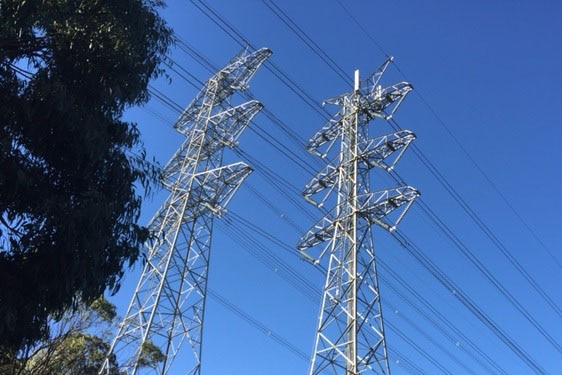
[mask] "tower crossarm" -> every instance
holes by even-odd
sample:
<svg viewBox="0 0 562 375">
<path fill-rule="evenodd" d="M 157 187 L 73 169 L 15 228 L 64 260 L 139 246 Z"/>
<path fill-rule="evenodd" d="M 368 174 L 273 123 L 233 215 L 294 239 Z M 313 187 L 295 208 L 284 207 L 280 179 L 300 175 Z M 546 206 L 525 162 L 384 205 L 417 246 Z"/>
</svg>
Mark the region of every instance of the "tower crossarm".
<svg viewBox="0 0 562 375">
<path fill-rule="evenodd" d="M 308 259 L 312 261 L 316 261 L 320 259 L 324 253 L 323 251 L 318 257 L 312 257 L 303 253 L 306 250 L 333 238 L 335 231 L 335 223 L 334 219 L 330 217 L 330 214 L 327 214 L 311 227 L 300 239 L 297 244 L 297 249 Z"/>
<path fill-rule="evenodd" d="M 367 169 L 374 167 L 379 167 L 387 171 L 391 171 L 400 159 L 411 142 L 416 138 L 415 134 L 408 130 L 403 130 L 388 134 L 375 138 L 366 140 L 366 141 L 359 145 L 360 153 L 359 157 Z M 390 161 L 388 160 L 391 155 L 395 155 Z"/>
<path fill-rule="evenodd" d="M 406 150 L 407 146 L 415 139 L 415 134 L 408 130 L 402 130 L 397 132 L 384 135 L 376 138 L 364 140 L 359 146 L 359 153 L 357 157 L 364 167 L 367 170 L 373 167 L 378 167 L 390 172 L 400 159 Z M 310 203 L 318 207 L 322 207 L 337 184 L 339 171 L 341 166 L 335 166 L 329 163 L 308 182 L 302 192 L 303 197 Z M 321 192 L 325 193 L 319 198 L 314 197 Z M 390 156 L 393 156 L 390 161 Z"/>
<path fill-rule="evenodd" d="M 408 130 L 402 130 L 375 138 L 364 140 L 359 146 L 359 153 L 358 158 L 367 170 L 373 167 L 378 167 L 390 172 L 401 158 L 409 144 L 416 138 L 415 134 Z M 338 177 L 340 166 L 335 166 L 329 163 L 306 184 L 302 192 L 303 198 L 317 207 L 322 207 L 334 189 L 338 181 Z M 321 198 L 317 199 L 313 196 L 325 191 Z M 390 160 L 388 160 L 393 154 L 395 156 Z"/>
<path fill-rule="evenodd" d="M 341 133 L 342 125 L 342 117 L 344 112 L 342 108 L 324 124 L 320 130 L 311 137 L 306 146 L 308 151 L 324 158 L 327 152 L 321 154 L 318 150 L 321 146 L 329 142 L 336 140 Z"/>
<path fill-rule="evenodd" d="M 216 106 L 220 106 L 225 99 L 232 95 L 235 90 L 245 90 L 249 81 L 258 69 L 272 53 L 268 48 L 262 48 L 250 53 L 248 48 L 244 48 L 241 52 L 234 57 L 229 63 L 206 82 L 204 88 L 199 91 L 195 97 L 181 114 L 174 126 L 181 133 L 186 134 L 192 121 L 196 120 L 200 116 L 203 109 L 210 109 Z"/>
<path fill-rule="evenodd" d="M 209 144 L 207 153 L 213 152 L 219 145 L 223 145 L 233 148 L 236 144 L 237 140 L 246 126 L 250 123 L 253 118 L 264 106 L 256 100 L 252 100 L 219 113 L 209 118 L 213 126 L 210 128 L 213 130 L 209 135 Z M 215 142 L 218 145 L 214 146 Z"/>
<path fill-rule="evenodd" d="M 360 84 L 361 91 L 361 95 L 369 96 L 373 92 L 380 86 L 378 84 L 383 75 L 390 64 L 393 60 L 393 56 L 389 56 L 380 66 L 371 73 L 367 79 L 363 80 Z M 343 104 L 344 98 L 349 98 L 354 93 L 350 92 L 345 93 L 324 100 L 323 104 L 333 104 L 339 106 Z"/>
<path fill-rule="evenodd" d="M 243 162 L 239 162 L 233 164 L 202 172 L 194 176 L 194 182 L 191 187 L 184 209 L 183 220 L 186 222 L 209 212 L 220 216 L 224 211 L 224 209 L 242 182 L 253 170 Z M 177 191 L 177 194 L 184 194 L 187 192 Z"/>
<path fill-rule="evenodd" d="M 413 90 L 413 86 L 409 82 L 402 81 L 384 88 L 381 86 L 361 88 L 358 96 L 359 102 L 357 110 L 359 115 L 358 126 L 365 123 L 376 117 L 388 120 L 392 117 L 408 93 Z M 343 105 L 345 99 L 352 96 L 354 92 L 348 92 L 326 100 L 324 103 L 338 105 Z"/>
<path fill-rule="evenodd" d="M 252 53 L 248 53 L 249 49 L 248 46 L 236 55 L 230 62 L 219 74 L 227 74 L 230 82 L 229 86 L 238 90 L 246 90 L 248 86 L 247 84 L 254 75 L 259 67 L 263 64 L 272 53 L 271 49 L 263 48 L 257 50 Z"/>
<path fill-rule="evenodd" d="M 323 206 L 325 201 L 337 184 L 339 171 L 339 167 L 328 164 L 308 182 L 302 192 L 303 197 L 310 203 L 320 208 Z M 327 193 L 325 194 L 323 199 L 314 199 L 313 196 L 327 189 Z"/>
<path fill-rule="evenodd" d="M 395 230 L 397 226 L 404 216 L 416 198 L 420 195 L 419 191 L 410 186 L 402 186 L 398 187 L 364 194 L 358 196 L 358 203 L 357 212 L 358 216 L 365 218 L 369 224 L 376 224 L 390 231 Z M 342 212 L 342 210 L 337 208 L 331 211 L 323 217 L 306 232 L 297 243 L 297 249 L 302 252 L 326 241 L 332 240 L 336 232 L 338 222 L 345 220 L 347 217 L 333 217 L 332 212 Z M 319 257 L 304 256 L 314 261 L 319 260 L 325 251 L 321 251 Z M 339 205 L 344 206 L 346 202 Z"/>
<path fill-rule="evenodd" d="M 384 88 L 380 86 L 373 89 L 369 88 L 363 89 L 358 97 L 359 104 L 357 109 L 358 115 L 358 125 L 364 124 L 377 117 L 387 120 L 391 119 L 408 93 L 413 90 L 413 86 L 407 82 L 400 82 Z M 325 124 L 308 142 L 306 146 L 308 151 L 323 157 L 327 154 L 327 151 L 323 153 L 317 150 L 326 143 L 332 143 L 337 139 L 341 132 L 345 114 L 345 107 L 342 107 L 337 113 L 328 120 Z M 351 93 L 347 93 L 331 99 L 328 99 L 325 103 L 341 105 L 344 99 L 350 97 Z M 330 150 L 331 144 L 328 148 Z"/>
<path fill-rule="evenodd" d="M 253 170 L 242 161 L 203 172 L 194 176 L 198 182 L 198 187 L 193 190 L 201 191 L 200 196 L 193 203 L 193 208 L 197 210 L 199 205 L 207 206 L 210 211 L 219 216 L 223 214 L 226 207 L 235 193 L 238 189 L 243 181 Z"/>
<path fill-rule="evenodd" d="M 358 214 L 362 217 L 366 218 L 371 224 L 376 224 L 389 231 L 394 231 L 416 198 L 420 196 L 419 191 L 410 186 L 402 186 L 394 188 L 365 194 L 358 196 L 359 205 L 358 210 Z"/>
<path fill-rule="evenodd" d="M 181 169 L 194 168 L 193 162 L 205 160 L 225 146 L 232 147 L 236 145 L 236 142 L 241 133 L 253 118 L 263 107 L 261 103 L 255 100 L 247 102 L 220 112 L 210 117 L 205 125 L 206 129 L 206 133 L 196 132 L 193 127 L 191 137 L 187 139 L 183 143 L 163 169 L 162 175 L 164 184 L 168 187 L 171 188 L 178 183 L 178 176 L 185 176 Z M 197 147 L 193 147 L 197 136 L 200 138 Z"/>
<path fill-rule="evenodd" d="M 384 88 L 383 89 L 380 85 L 372 90 L 368 88 L 369 94 L 360 96 L 358 111 L 360 117 L 361 115 L 360 121 L 369 121 L 374 118 L 377 117 L 389 120 L 394 114 L 408 93 L 413 90 L 413 86 L 407 82 L 400 82 Z"/>
<path fill-rule="evenodd" d="M 388 56 L 386 60 L 376 69 L 361 83 L 361 87 L 368 87 L 374 89 L 377 87 L 380 80 L 388 67 L 393 60 L 393 56 Z"/>
<path fill-rule="evenodd" d="M 162 176 L 161 178 L 162 182 L 167 188 L 172 189 L 177 185 L 181 184 L 181 178 L 185 178 L 187 176 L 185 172 L 190 169 L 194 170 L 196 167 L 199 155 L 203 145 L 204 133 L 194 134 L 195 137 L 201 138 L 200 144 L 198 147 L 194 147 L 194 137 L 186 139 L 167 163 L 162 170 Z"/>
</svg>

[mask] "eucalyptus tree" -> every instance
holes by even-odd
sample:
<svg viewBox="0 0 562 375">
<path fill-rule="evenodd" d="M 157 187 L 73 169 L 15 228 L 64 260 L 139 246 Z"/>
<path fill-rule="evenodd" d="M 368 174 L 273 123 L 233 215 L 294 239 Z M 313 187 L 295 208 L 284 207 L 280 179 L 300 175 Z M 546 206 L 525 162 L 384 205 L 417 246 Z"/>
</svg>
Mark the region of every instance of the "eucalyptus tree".
<svg viewBox="0 0 562 375">
<path fill-rule="evenodd" d="M 16 353 L 21 349 L 49 336 L 48 317 L 60 318 L 64 312 L 82 302 L 89 304 L 108 289 L 116 291 L 125 268 L 138 258 L 140 247 L 150 236 L 146 228 L 137 224 L 143 193 L 157 178 L 158 170 L 147 161 L 137 125 L 122 120 L 123 110 L 148 101 L 148 81 L 164 73 L 159 67 L 173 41 L 172 31 L 158 13 L 164 5 L 160 0 L 1 0 L 0 5 L 0 354 Z"/>
</svg>

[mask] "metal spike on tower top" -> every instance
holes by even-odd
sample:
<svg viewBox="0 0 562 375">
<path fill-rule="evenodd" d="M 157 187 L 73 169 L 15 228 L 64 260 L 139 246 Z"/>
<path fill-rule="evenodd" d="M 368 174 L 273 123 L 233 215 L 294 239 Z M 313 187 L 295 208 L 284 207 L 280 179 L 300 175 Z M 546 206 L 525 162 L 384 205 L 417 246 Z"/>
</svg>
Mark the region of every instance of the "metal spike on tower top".
<svg viewBox="0 0 562 375">
<path fill-rule="evenodd" d="M 115 356 L 122 365 L 118 370 L 118 374 L 166 374 L 170 369 L 174 358 L 181 353 L 182 365 L 186 364 L 181 373 L 199 375 L 201 370 L 202 331 L 207 287 L 210 250 L 214 216 L 220 216 L 242 182 L 251 172 L 251 167 L 241 162 L 223 166 L 223 151 L 225 147 L 233 147 L 241 133 L 263 106 L 254 99 L 236 106 L 231 105 L 231 97 L 236 91 L 245 90 L 249 81 L 261 65 L 272 53 L 269 49 L 264 48 L 251 52 L 245 49 L 207 81 L 204 87 L 182 113 L 174 127 L 187 138 L 164 168 L 163 173 L 163 183 L 171 192 L 149 224 L 149 228 L 157 237 L 147 250 L 143 271 L 125 316 L 114 339 L 100 374 L 114 374 L 116 369 L 111 369 L 109 359 Z M 146 361 L 152 357 L 161 359 L 150 365 Z"/>
<path fill-rule="evenodd" d="M 336 113 L 310 140 L 306 146 L 309 151 L 328 160 L 335 160 L 319 172 L 304 188 L 303 195 L 306 200 L 318 207 L 334 204 L 327 214 L 302 236 L 296 247 L 304 257 L 314 263 L 327 262 L 328 265 L 309 375 L 329 374 L 333 375 L 390 374 L 372 235 L 372 224 L 376 224 L 389 231 L 394 230 L 420 192 L 410 186 L 403 186 L 377 191 L 371 191 L 370 172 L 373 167 L 378 167 L 388 171 L 392 170 L 408 146 L 416 138 L 412 132 L 404 130 L 373 138 L 369 137 L 368 124 L 375 119 L 390 120 L 412 87 L 408 82 L 401 82 L 385 87 L 378 84 L 393 58 L 389 58 L 366 80 L 360 83 L 358 70 L 355 75 L 355 86 L 352 91 L 324 101 L 341 107 Z"/>
</svg>

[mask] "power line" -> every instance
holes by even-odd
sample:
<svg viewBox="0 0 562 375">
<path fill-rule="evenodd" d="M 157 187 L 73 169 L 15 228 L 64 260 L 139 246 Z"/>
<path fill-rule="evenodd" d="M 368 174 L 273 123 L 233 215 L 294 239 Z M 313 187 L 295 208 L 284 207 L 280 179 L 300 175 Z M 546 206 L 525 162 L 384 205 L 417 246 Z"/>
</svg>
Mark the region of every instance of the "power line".
<svg viewBox="0 0 562 375">
<path fill-rule="evenodd" d="M 301 290 L 303 289 L 295 286 L 297 285 L 303 285 L 298 283 L 300 283 L 301 282 L 293 283 L 290 284 L 297 288 L 297 290 Z M 236 218 L 237 222 L 241 222 L 245 221 L 242 217 L 238 216 Z M 302 229 L 297 228 L 293 227 L 294 229 L 302 231 Z M 258 246 L 262 247 L 256 242 L 254 240 L 254 245 L 258 244 Z M 245 246 L 243 248 L 247 249 L 249 247 Z M 276 266 L 280 267 L 278 262 Z M 249 225 L 248 224 L 247 220 L 245 225 Z M 304 294 L 310 296 L 310 294 L 306 294 L 306 293 Z M 252 238 L 247 236 L 246 238 Z M 293 275 L 296 273 L 292 272 Z M 318 295 L 318 292 L 315 293 Z M 269 267 L 270 269 L 272 268 L 270 267 Z M 262 234 L 263 236 L 263 231 Z M 287 246 L 289 245 L 284 245 Z"/>
<path fill-rule="evenodd" d="M 239 317 L 284 347 L 302 360 L 308 361 L 308 355 L 283 337 L 270 329 L 262 323 L 248 314 L 231 302 L 213 290 L 208 287 L 207 293 L 215 300 Z"/>
<path fill-rule="evenodd" d="M 461 196 L 458 192 L 419 148 L 413 145 L 413 151 L 420 160 L 429 171 L 445 189 L 463 210 L 477 225 L 502 254 L 551 308 L 562 319 L 562 311 L 547 293 L 515 258 L 503 243 L 497 237 L 489 227 Z M 423 210 L 437 225 L 447 237 L 451 239 L 454 243 L 489 280 L 491 278 L 485 274 L 491 275 L 490 271 L 468 250 L 464 244 L 458 245 L 461 241 L 458 238 L 444 222 L 422 200 Z M 393 118 L 391 122 L 396 129 L 402 129 Z M 557 343 L 557 350 L 562 349 Z M 396 178 L 400 178 L 396 173 Z M 513 298 L 516 302 L 518 300 Z"/>
<path fill-rule="evenodd" d="M 393 330 L 398 336 L 412 347 L 416 349 L 419 353 L 433 365 L 443 373 L 446 374 L 453 374 L 439 362 L 425 350 L 413 340 L 399 330 L 397 328 L 392 322 L 388 321 L 384 323 Z"/>
<path fill-rule="evenodd" d="M 413 147 L 415 154 L 445 188 L 466 213 L 478 226 L 507 259 L 543 299 L 556 313 L 562 319 L 562 311 L 544 290 L 509 251 L 491 230 L 466 202 L 418 147 L 414 143 Z M 292 19 L 270 0 L 262 0 L 275 15 L 280 19 L 301 39 L 312 40 L 306 33 L 299 28 Z M 328 65 L 330 69 L 337 73 L 343 70 L 331 59 L 328 61 L 322 57 L 328 55 L 316 44 L 306 43 L 308 47 Z M 456 138 L 453 138 L 477 167 L 483 173 L 481 169 Z M 358 23 L 345 6 L 336 0 L 352 18 L 354 22 Z M 393 118 L 388 121 L 396 128 L 402 129 Z M 552 338 L 547 339 L 560 351 L 562 349 Z M 471 261 L 472 263 L 476 265 L 479 270 L 484 270 L 485 275 L 488 269 Z M 515 303 L 515 307 L 521 311 L 516 299 L 512 299 Z M 438 119 L 440 119 L 432 108 L 425 103 Z M 468 252 L 469 259 L 474 259 L 473 254 Z M 537 328 L 537 323 L 531 319 L 532 324 Z M 487 278 L 495 284 L 489 276 L 489 272 Z M 452 137 L 454 137 L 452 133 L 447 129 Z M 367 31 L 362 28 L 365 33 Z M 380 46 L 375 42 L 381 50 Z M 402 74 L 406 80 L 407 78 Z M 444 127 L 445 124 L 441 122 Z"/>
<path fill-rule="evenodd" d="M 242 249 L 254 257 L 269 269 L 285 280 L 289 284 L 313 303 L 317 303 L 319 299 L 318 292 L 312 283 L 284 261 L 267 247 L 263 245 L 263 242 L 256 239 L 247 229 L 252 229 L 253 234 L 256 234 L 279 247 L 279 239 L 264 236 L 262 232 L 255 230 L 255 226 L 251 225 L 247 222 L 246 223 L 237 215 L 233 215 L 236 219 L 237 224 L 242 224 L 242 227 L 233 226 L 220 222 L 227 235 L 240 245 Z"/>
<path fill-rule="evenodd" d="M 276 65 L 269 61 L 264 66 L 277 78 L 285 85 L 323 119 L 329 119 L 329 113 L 323 109 L 319 109 L 317 105 L 320 102 L 313 98 L 298 84 Z M 192 0 L 190 1 L 214 23 L 237 43 L 242 47 L 249 46 L 253 47 L 249 40 L 247 39 L 219 14 L 212 8 L 202 0 Z"/>
<path fill-rule="evenodd" d="M 350 85 L 353 83 L 346 72 L 310 37 L 278 6 L 272 0 L 261 0 L 283 23 L 297 35 L 299 39 L 303 42 L 320 57 L 320 59 L 330 67 L 346 84 Z"/>
<path fill-rule="evenodd" d="M 286 276 L 281 272 L 277 272 L 277 268 L 282 271 L 284 269 L 291 268 L 286 261 L 279 258 L 274 261 L 274 265 L 268 264 L 268 261 L 263 260 L 264 257 L 275 257 L 271 250 L 262 245 L 261 241 L 255 240 L 251 234 L 247 235 L 248 242 L 243 242 L 243 249 L 247 251 L 270 269 L 283 278 L 293 287 L 302 293 L 313 303 L 319 298 L 320 294 L 315 287 L 306 280 L 303 280 L 296 270 L 289 271 Z M 229 214 L 233 216 L 237 223 L 242 223 L 243 227 L 231 227 L 235 232 L 244 232 L 244 228 L 248 228 L 257 233 L 265 239 L 290 252 L 296 256 L 296 252 L 292 251 L 292 246 L 285 243 L 276 237 L 264 231 L 257 226 L 244 219 L 242 216 L 235 214 L 231 211 Z M 434 345 L 450 357 L 463 368 L 467 369 L 467 364 L 461 361 L 441 345 L 432 340 L 430 335 L 417 325 L 410 320 L 408 323 L 423 335 L 433 341 Z M 443 369 L 443 365 L 434 357 L 410 340 L 406 342 L 438 368 Z M 392 327 L 402 337 L 408 337 L 405 333 L 396 327 Z M 255 247 L 259 248 L 257 252 L 252 250 Z M 321 271 L 321 267 L 315 267 L 316 270 Z M 312 293 L 313 298 L 310 298 L 310 293 Z"/>
<path fill-rule="evenodd" d="M 562 348 L 560 345 L 536 319 L 525 308 L 513 294 L 508 291 L 502 283 L 497 280 L 493 275 L 466 246 L 446 225 L 424 202 L 420 202 L 420 206 L 423 212 L 436 224 L 465 256 L 485 277 L 525 318 L 561 355 L 562 353 Z"/>
<path fill-rule="evenodd" d="M 407 316 L 401 315 L 401 318 L 417 331 L 429 342 L 444 353 L 453 361 L 463 368 L 465 372 L 470 374 L 477 375 L 477 373 L 473 371 L 473 369 L 468 366 L 464 363 L 459 360 L 451 351 L 446 348 L 435 339 L 434 336 L 429 334 L 423 330 L 417 325 L 409 318 Z M 396 310 L 395 306 L 387 301 L 386 303 L 391 309 Z"/>
<path fill-rule="evenodd" d="M 415 89 L 415 93 L 441 126 L 465 155 L 492 188 L 500 197 L 512 212 L 532 236 L 539 244 L 542 249 L 546 252 L 557 267 L 562 271 L 562 264 L 552 251 L 539 236 L 536 232 L 516 209 L 513 205 L 482 168 L 445 123 L 419 89 Z M 363 26 L 343 3 L 339 0 L 335 0 L 344 11 L 350 18 L 362 31 L 367 37 L 385 56 L 389 56 L 382 46 L 376 40 Z M 393 61 L 394 66 L 404 79 L 408 79 L 397 63 Z"/>
<path fill-rule="evenodd" d="M 428 301 L 422 295 L 409 285 L 404 280 L 392 267 L 388 266 L 384 260 L 379 259 L 379 263 L 385 272 L 381 276 L 381 280 L 385 282 L 391 290 L 410 306 L 414 308 L 419 315 L 422 316 L 442 333 L 446 337 L 452 342 L 460 340 L 476 353 L 469 352 L 463 344 L 460 349 L 465 351 L 470 357 L 490 374 L 495 372 L 507 375 L 506 371 L 499 367 L 497 362 L 492 359 L 476 344 L 468 337 L 454 324 Z M 432 314 L 445 325 L 446 329 L 438 324 L 436 320 L 429 316 L 428 312 Z M 389 275 L 399 284 L 399 288 L 385 276 Z M 413 299 L 406 297 L 405 291 L 412 295 Z M 482 360 L 487 361 L 484 364 Z M 422 304 L 421 308 L 418 304 Z M 446 331 L 449 330 L 452 334 Z"/>
<path fill-rule="evenodd" d="M 280 129 L 293 144 L 297 146 L 299 151 L 304 151 L 305 147 L 305 143 L 298 134 L 289 127 L 286 123 L 273 113 L 266 107 L 264 107 L 261 112 L 275 125 Z M 194 47 L 183 41 L 181 37 L 177 37 L 178 44 L 183 47 L 181 50 L 197 61 L 203 67 L 210 71 L 216 66 L 206 57 Z M 306 163 L 310 169 L 309 173 L 317 168 L 310 163 L 321 165 L 319 161 L 315 158 L 311 158 L 309 153 L 302 152 L 299 156 L 299 160 L 307 159 Z M 261 129 L 260 125 L 255 125 L 263 135 L 272 141 L 278 143 L 278 147 L 287 150 L 287 147 L 282 144 L 265 130 Z M 195 87 L 194 80 L 202 84 L 202 82 L 186 71 L 186 74 L 190 75 L 193 79 L 187 79 L 184 74 L 179 76 Z M 246 90 L 240 94 L 248 100 L 255 99 L 254 95 L 248 90 Z M 173 64 L 173 59 L 170 58 Z M 185 71 L 182 67 L 181 69 Z"/>
<path fill-rule="evenodd" d="M 230 212 L 233 216 L 237 223 L 243 224 L 243 228 L 249 228 L 263 238 L 274 243 L 281 248 L 286 250 L 290 253 L 296 255 L 291 246 L 285 243 L 274 236 L 248 221 L 241 216 Z M 310 300 L 313 302 L 318 298 L 319 294 L 313 286 L 306 281 L 299 280 L 293 282 L 289 281 L 290 284 L 298 290 L 303 291 L 303 286 L 305 286 L 317 297 Z M 271 256 L 271 252 L 268 248 L 261 245 L 261 241 L 250 239 L 249 244 L 248 243 L 243 247 L 247 252 L 252 247 L 257 247 L 261 249 L 260 251 L 267 253 Z M 273 266 L 268 266 L 271 270 L 275 270 L 285 268 L 282 265 L 285 261 L 278 259 Z M 465 368 L 467 366 L 463 363 L 458 361 L 458 359 L 440 345 L 436 344 L 440 349 L 453 358 L 458 363 Z M 295 271 L 289 272 L 289 277 L 294 278 L 295 276 L 299 278 L 301 276 Z M 418 331 L 423 332 L 418 326 L 409 321 Z M 429 337 L 428 333 L 423 333 L 425 337 Z M 250 235 L 246 238 L 251 238 L 254 236 Z M 257 256 L 258 260 L 262 261 L 259 256 Z M 250 253 L 256 257 L 256 253 Z M 306 297 L 307 293 L 303 293 Z M 268 206 L 271 205 L 269 201 Z M 240 229 L 241 232 L 244 231 Z"/>
<path fill-rule="evenodd" d="M 476 259 L 472 253 L 466 251 L 466 246 L 463 252 L 480 271 L 483 272 L 487 279 L 503 293 L 508 299 L 543 336 L 558 350 L 562 349 L 556 342 L 521 305 L 507 290 L 502 284 L 497 281 L 485 267 Z M 321 48 L 315 43 L 311 44 L 311 39 L 293 22 L 291 18 L 272 2 L 268 1 L 262 0 L 266 6 L 292 30 L 311 49 L 333 70 L 337 73 L 342 69 L 335 68 L 333 60 L 328 61 L 324 58 L 325 54 Z M 525 278 L 539 293 L 555 311 L 559 312 L 558 308 L 552 300 L 527 272 L 503 246 L 499 246 L 500 249 L 508 259 Z M 493 233 L 480 219 L 468 205 L 462 199 L 457 201 L 465 210 L 473 220 L 475 220 L 480 227 L 497 246 L 501 244 L 497 238 Z M 418 157 L 425 163 L 429 161 L 421 151 L 416 147 Z M 455 197 L 459 197 L 455 190 L 448 191 Z M 444 180 L 449 187 L 448 181 Z M 443 176 L 435 169 L 441 177 Z M 452 233 L 444 231 L 449 235 Z"/>
<path fill-rule="evenodd" d="M 291 282 L 289 283 L 293 286 L 302 291 L 302 287 L 298 287 L 297 285 L 303 285 L 302 282 L 297 281 L 297 283 Z M 244 222 L 245 220 L 241 217 L 238 214 L 236 217 L 236 221 L 239 222 Z M 263 247 L 258 243 L 252 240 L 254 247 L 257 243 L 257 246 L 261 247 L 263 250 Z M 318 292 L 314 290 L 312 295 L 316 294 L 316 296 L 318 296 Z M 302 231 L 302 229 L 297 228 L 293 227 L 293 229 L 300 231 Z M 281 268 L 283 266 L 279 266 L 279 263 L 276 263 L 277 267 Z M 246 246 L 243 246 L 244 249 L 248 249 L 250 247 Z M 246 238 L 252 238 L 252 236 L 246 236 Z M 290 274 L 295 275 L 295 272 L 291 272 Z M 310 294 L 306 293 L 304 295 L 311 296 Z M 245 225 L 249 225 L 248 224 L 247 220 Z M 167 104 L 170 100 L 166 100 Z M 286 245 L 284 246 L 290 246 L 288 245 L 284 244 Z M 263 230 L 261 233 L 262 233 L 263 236 Z M 172 105 L 173 109 L 174 105 Z M 435 361 L 434 359 L 431 360 Z"/>
<path fill-rule="evenodd" d="M 408 356 L 404 354 L 396 349 L 391 345 L 389 345 L 389 352 L 391 357 L 397 358 L 395 361 L 396 364 L 404 368 L 411 374 L 422 375 L 428 374 L 423 370 L 416 364 L 411 361 Z"/>
<path fill-rule="evenodd" d="M 445 273 L 426 257 L 418 247 L 401 232 L 395 231 L 392 235 L 424 268 L 429 271 L 432 276 L 449 291 L 471 312 L 516 354 L 521 359 L 537 374 L 546 375 L 546 371 L 522 348 L 507 334 L 486 314 L 482 310 L 478 305 L 455 284 L 447 277 Z"/>
</svg>

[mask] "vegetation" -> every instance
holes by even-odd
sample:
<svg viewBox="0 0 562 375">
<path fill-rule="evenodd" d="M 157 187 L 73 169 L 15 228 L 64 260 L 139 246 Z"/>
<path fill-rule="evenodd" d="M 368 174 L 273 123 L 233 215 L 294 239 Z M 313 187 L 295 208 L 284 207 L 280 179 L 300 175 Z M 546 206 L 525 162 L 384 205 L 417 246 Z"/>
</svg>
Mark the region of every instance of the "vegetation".
<svg viewBox="0 0 562 375">
<path fill-rule="evenodd" d="M 50 338 L 26 347 L 20 352 L 20 356 L 13 358 L 5 358 L 4 364 L 0 366 L 0 374 L 21 375 L 97 375 L 103 364 L 110 347 L 109 340 L 115 331 L 116 315 L 115 306 L 103 298 L 99 298 L 92 303 L 90 307 L 82 306 L 72 311 L 66 312 L 58 322 L 53 325 Z M 155 367 L 157 363 L 163 360 L 163 354 L 153 343 L 147 343 L 150 348 L 149 353 L 143 353 L 140 363 L 140 367 Z M 119 375 L 118 364 L 114 354 L 109 359 L 108 375 Z"/>
<path fill-rule="evenodd" d="M 1 0 L 0 7 L 0 352 L 6 359 L 19 357 L 23 350 L 49 338 L 49 316 L 60 320 L 67 310 L 75 308 L 81 303 L 90 304 L 107 289 L 117 290 L 125 266 L 133 263 L 139 255 L 139 247 L 150 237 L 147 229 L 137 224 L 141 201 L 137 188 L 148 188 L 158 173 L 146 160 L 136 125 L 120 120 L 127 107 L 145 102 L 148 98 L 147 86 L 150 79 L 163 73 L 158 67 L 173 40 L 171 32 L 157 12 L 163 3 L 157 0 Z M 100 352 L 106 344 L 93 336 L 71 334 L 64 342 L 66 353 L 71 356 L 81 351 Z M 89 363 L 81 363 L 80 373 L 88 373 Z M 61 373 L 71 373 L 69 368 L 61 368 Z M 92 366 L 99 360 L 91 356 Z"/>
</svg>

